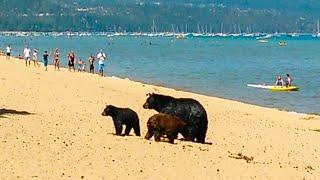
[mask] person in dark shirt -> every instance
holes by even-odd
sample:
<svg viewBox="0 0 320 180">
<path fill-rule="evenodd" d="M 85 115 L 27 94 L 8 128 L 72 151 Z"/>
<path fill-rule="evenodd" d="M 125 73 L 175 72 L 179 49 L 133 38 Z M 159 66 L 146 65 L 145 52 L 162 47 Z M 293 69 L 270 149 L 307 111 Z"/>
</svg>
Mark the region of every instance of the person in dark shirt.
<svg viewBox="0 0 320 180">
<path fill-rule="evenodd" d="M 90 69 L 90 73 L 94 73 L 94 64 L 95 58 L 94 60 L 95 57 L 91 54 L 88 59 L 88 62 L 90 67 L 89 67 Z"/>
<path fill-rule="evenodd" d="M 48 59 L 49 55 L 47 51 L 44 51 L 43 57 L 43 61 L 45 69 L 45 71 L 47 71 Z"/>
<path fill-rule="evenodd" d="M 69 53 L 68 56 L 68 62 L 69 70 L 70 72 L 72 68 L 74 72 L 75 70 L 74 64 L 75 60 L 75 54 L 73 51 Z"/>
<path fill-rule="evenodd" d="M 286 74 L 287 77 L 286 78 L 285 85 L 288 87 L 292 86 L 292 77 L 288 74 Z"/>
</svg>

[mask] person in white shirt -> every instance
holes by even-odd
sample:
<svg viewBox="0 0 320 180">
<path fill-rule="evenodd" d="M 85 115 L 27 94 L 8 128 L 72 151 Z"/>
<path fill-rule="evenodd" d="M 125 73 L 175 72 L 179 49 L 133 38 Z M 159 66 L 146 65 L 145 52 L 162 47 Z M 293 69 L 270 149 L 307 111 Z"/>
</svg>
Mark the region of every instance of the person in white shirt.
<svg viewBox="0 0 320 180">
<path fill-rule="evenodd" d="M 11 47 L 9 44 L 6 48 L 6 59 L 9 60 L 11 55 Z"/>
<path fill-rule="evenodd" d="M 37 49 L 33 49 L 32 59 L 34 63 L 34 66 L 38 65 L 36 66 L 40 67 L 39 63 L 38 62 L 38 58 L 37 53 L 38 55 L 38 50 Z"/>
<path fill-rule="evenodd" d="M 106 58 L 106 56 L 102 49 L 101 49 L 99 53 L 98 52 L 97 56 L 99 67 L 99 72 L 101 76 L 103 76 L 104 66 L 104 62 Z"/>
<path fill-rule="evenodd" d="M 26 64 L 27 67 L 27 63 L 29 60 L 29 65 L 30 67 L 30 62 L 31 58 L 30 60 L 31 51 L 29 47 L 27 45 L 24 49 L 23 54 L 24 52 L 24 57 Z"/>
</svg>

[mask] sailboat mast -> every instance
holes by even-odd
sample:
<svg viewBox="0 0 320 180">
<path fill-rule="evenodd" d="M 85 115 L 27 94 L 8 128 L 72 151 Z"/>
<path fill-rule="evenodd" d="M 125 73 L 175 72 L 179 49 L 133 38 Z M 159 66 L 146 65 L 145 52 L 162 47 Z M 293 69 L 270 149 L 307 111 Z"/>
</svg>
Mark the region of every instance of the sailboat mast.
<svg viewBox="0 0 320 180">
<path fill-rule="evenodd" d="M 221 34 L 223 34 L 223 23 L 221 23 Z"/>
<path fill-rule="evenodd" d="M 173 33 L 174 37 L 175 35 L 175 30 L 173 24 L 171 24 Z"/>
<path fill-rule="evenodd" d="M 154 22 L 154 25 L 155 33 L 158 34 L 157 28 Z"/>
<path fill-rule="evenodd" d="M 153 18 L 152 32 L 154 35 L 155 31 L 155 23 Z"/>
<path fill-rule="evenodd" d="M 188 33 L 188 26 L 189 25 L 185 24 L 185 33 Z"/>
</svg>

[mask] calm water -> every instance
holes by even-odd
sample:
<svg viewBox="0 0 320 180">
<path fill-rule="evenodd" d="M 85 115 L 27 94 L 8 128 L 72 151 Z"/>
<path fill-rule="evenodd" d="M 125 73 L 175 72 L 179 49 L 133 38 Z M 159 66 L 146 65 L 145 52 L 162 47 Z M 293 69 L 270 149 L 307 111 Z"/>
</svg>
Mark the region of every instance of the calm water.
<svg viewBox="0 0 320 180">
<path fill-rule="evenodd" d="M 66 52 L 72 50 L 76 52 L 76 56 L 86 60 L 90 53 L 96 53 L 101 47 L 107 52 L 109 59 L 106 64 L 106 71 L 109 76 L 128 77 L 135 80 L 153 84 L 160 84 L 166 86 L 209 95 L 216 96 L 269 107 L 274 107 L 291 111 L 310 113 L 320 113 L 320 39 L 309 37 L 282 38 L 276 37 L 265 44 L 258 43 L 255 38 L 221 38 L 217 37 L 207 38 L 190 38 L 178 41 L 168 37 L 120 37 L 108 38 L 104 36 L 64 37 L 40 37 L 0 37 L 1 47 L 5 48 L 6 44 L 11 44 L 14 56 L 21 53 L 26 42 L 33 48 L 37 48 L 42 52 L 47 49 L 52 52 L 55 47 L 60 48 L 62 55 L 62 64 L 66 66 Z M 293 77 L 295 84 L 302 88 L 297 92 L 275 92 L 247 87 L 247 83 L 273 83 L 276 75 L 284 75 L 289 72 Z M 279 40 L 286 40 L 289 44 L 283 48 L 278 45 Z"/>
</svg>

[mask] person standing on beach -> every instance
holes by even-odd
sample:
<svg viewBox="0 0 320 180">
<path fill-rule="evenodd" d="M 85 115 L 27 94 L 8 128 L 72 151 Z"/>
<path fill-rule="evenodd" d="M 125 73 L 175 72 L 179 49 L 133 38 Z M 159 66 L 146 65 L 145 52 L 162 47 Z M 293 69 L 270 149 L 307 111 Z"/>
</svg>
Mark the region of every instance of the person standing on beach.
<svg viewBox="0 0 320 180">
<path fill-rule="evenodd" d="M 39 68 L 40 66 L 38 62 L 38 50 L 37 49 L 33 49 L 33 54 L 31 55 L 33 55 L 32 59 L 34 63 L 34 67 L 35 66 L 37 65 Z"/>
<path fill-rule="evenodd" d="M 27 67 L 28 62 L 29 60 L 29 67 L 30 65 L 30 59 L 31 61 L 30 57 L 31 51 L 29 47 L 27 45 L 24 49 L 24 51 L 23 51 L 26 64 Z"/>
<path fill-rule="evenodd" d="M 9 60 L 10 60 L 11 52 L 11 47 L 9 44 L 6 48 L 6 59 Z"/>
<path fill-rule="evenodd" d="M 91 54 L 88 59 L 89 66 L 90 72 L 90 73 L 94 73 L 94 60 L 95 60 L 93 55 Z"/>
<path fill-rule="evenodd" d="M 55 70 L 59 70 L 60 56 L 59 58 L 60 55 L 59 50 L 57 47 L 54 52 L 54 64 Z"/>
<path fill-rule="evenodd" d="M 44 51 L 43 57 L 43 61 L 45 69 L 45 71 L 47 71 L 48 61 L 48 57 L 50 56 L 47 51 Z"/>
<path fill-rule="evenodd" d="M 86 72 L 86 64 L 87 63 L 83 62 L 82 67 L 81 71 L 82 69 L 82 72 Z"/>
<path fill-rule="evenodd" d="M 83 62 L 81 58 L 78 60 L 78 68 L 77 69 L 79 73 L 80 71 L 81 73 L 82 69 Z"/>
<path fill-rule="evenodd" d="M 99 53 L 97 55 L 97 59 L 99 60 L 98 65 L 99 63 L 99 72 L 101 76 L 105 76 L 103 75 L 104 67 L 104 62 L 106 58 L 106 56 L 102 49 L 101 49 Z"/>
<path fill-rule="evenodd" d="M 74 52 L 71 51 L 68 55 L 68 62 L 69 70 L 70 72 L 72 68 L 75 73 L 75 70 L 74 63 L 75 59 L 75 55 Z"/>
</svg>

